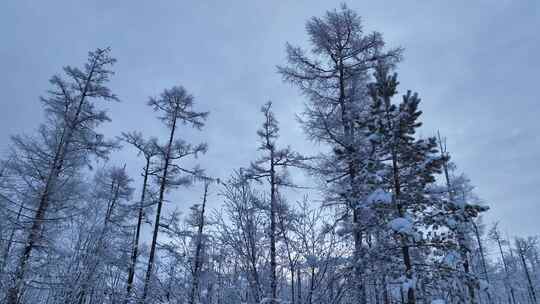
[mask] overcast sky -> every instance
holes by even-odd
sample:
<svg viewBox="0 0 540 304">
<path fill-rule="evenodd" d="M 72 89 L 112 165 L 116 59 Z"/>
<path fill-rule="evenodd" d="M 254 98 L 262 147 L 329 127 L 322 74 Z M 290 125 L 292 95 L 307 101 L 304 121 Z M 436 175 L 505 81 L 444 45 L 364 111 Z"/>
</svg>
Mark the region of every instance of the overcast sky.
<svg viewBox="0 0 540 304">
<path fill-rule="evenodd" d="M 123 102 L 108 106 L 113 121 L 105 126 L 104 131 L 108 136 L 117 136 L 123 131 L 142 130 L 146 135 L 167 136 L 145 103 L 147 99 L 174 85 L 183 85 L 196 97 L 196 109 L 211 111 L 207 125 L 202 132 L 183 131 L 179 132 L 194 141 L 208 141 L 210 151 L 198 161 L 214 176 L 227 177 L 233 169 L 246 165 L 256 157 L 256 130 L 261 120 L 259 107 L 268 100 L 273 100 L 283 134 L 281 142 L 305 153 L 315 150 L 310 142 L 306 142 L 294 115 L 302 110 L 304 99 L 297 90 L 282 82 L 275 65 L 285 63 L 284 45 L 288 41 L 294 44 L 306 45 L 305 21 L 312 16 L 321 16 L 325 11 L 340 6 L 338 1 L 134 1 L 46 1 L 2 0 L 0 7 L 0 152 L 5 153 L 9 145 L 9 135 L 34 131 L 43 117 L 38 97 L 48 89 L 48 79 L 65 65 L 81 66 L 89 50 L 110 46 L 118 61 L 111 87 Z M 420 92 L 424 114 L 423 136 L 433 135 L 437 129 L 448 138 L 449 149 L 458 165 L 472 180 L 477 192 L 492 208 L 486 218 L 488 222 L 499 220 L 506 232 L 523 235 L 538 234 L 540 225 L 540 137 L 538 88 L 540 84 L 540 1 L 478 1 L 356 1 L 346 3 L 362 16 L 366 30 L 383 32 L 387 45 L 405 47 L 404 60 L 399 66 L 401 92 L 411 89 Z M 127 162 L 131 172 L 136 173 L 142 163 L 130 149 L 115 153 L 112 161 L 119 164 Z M 196 196 L 176 194 L 174 203 L 185 204 Z"/>
</svg>

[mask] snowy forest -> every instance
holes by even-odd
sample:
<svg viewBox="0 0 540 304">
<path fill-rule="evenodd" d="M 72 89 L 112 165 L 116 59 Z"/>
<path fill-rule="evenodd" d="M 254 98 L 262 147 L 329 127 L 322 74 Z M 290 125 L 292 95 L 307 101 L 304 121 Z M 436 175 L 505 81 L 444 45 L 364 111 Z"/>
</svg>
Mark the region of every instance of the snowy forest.
<svg viewBox="0 0 540 304">
<path fill-rule="evenodd" d="M 473 183 L 454 161 L 444 134 L 430 129 L 432 136 L 419 136 L 423 120 L 421 94 L 400 87 L 396 70 L 404 56 L 402 48 L 386 45 L 382 33 L 365 31 L 359 14 L 345 5 L 305 21 L 305 41 L 290 41 L 283 51 L 286 62 L 276 62 L 276 71 L 286 84 L 302 94 L 305 107 L 301 113 L 294 113 L 314 151 L 308 155 L 293 150 L 280 136 L 288 131 L 280 126 L 273 102 L 261 103 L 258 115 L 259 124 L 252 127 L 257 136 L 257 154 L 227 176 L 210 176 L 199 157 L 214 147 L 206 144 L 203 132 L 196 143 L 182 137 L 185 132 L 204 130 L 206 122 L 212 119 L 211 109 L 201 108 L 189 88 L 180 84 L 162 90 L 146 100 L 149 119 L 158 120 L 162 126 L 159 138 L 145 134 L 143 121 L 139 130 L 125 130 L 118 134 L 104 134 L 101 126 L 118 117 L 110 117 L 105 105 L 121 101 L 110 82 L 115 76 L 115 46 L 90 50 L 87 61 L 59 68 L 38 100 L 44 119 L 34 133 L 12 135 L 8 153 L 0 156 L 0 302 L 10 304 L 109 304 L 257 304 L 380 304 L 403 303 L 540 304 L 540 244 L 538 236 L 510 236 L 495 223 L 488 223 L 483 218 L 490 206 L 475 194 Z M 116 163 L 109 159 L 121 149 L 137 156 L 137 162 Z M 200 190 L 198 202 L 177 200 L 187 188 Z M 309 177 L 309 183 L 295 179 L 301 173 Z M 127 169 L 139 170 L 137 176 L 130 176 Z"/>
</svg>

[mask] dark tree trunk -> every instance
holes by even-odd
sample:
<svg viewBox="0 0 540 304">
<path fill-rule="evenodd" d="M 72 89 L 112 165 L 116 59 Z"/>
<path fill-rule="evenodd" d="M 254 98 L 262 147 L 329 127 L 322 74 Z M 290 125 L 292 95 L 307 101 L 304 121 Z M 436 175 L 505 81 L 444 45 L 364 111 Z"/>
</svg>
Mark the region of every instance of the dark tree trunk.
<svg viewBox="0 0 540 304">
<path fill-rule="evenodd" d="M 399 216 L 402 217 L 404 216 L 404 211 L 401 204 L 400 200 L 401 188 L 399 176 L 399 170 L 397 161 L 397 157 L 395 152 L 393 152 L 392 159 L 394 186 L 395 193 L 394 197 L 398 211 Z M 411 259 L 409 249 L 408 240 L 408 236 L 401 235 L 401 246 L 403 258 L 405 269 L 405 275 L 408 281 L 408 285 L 412 284 L 413 280 L 413 272 Z M 408 287 L 406 291 L 407 295 L 407 304 L 416 304 L 415 287 L 413 286 L 406 286 Z"/>
<path fill-rule="evenodd" d="M 274 162 L 274 151 L 272 147 L 270 150 L 270 181 L 271 191 L 270 204 L 271 202 L 270 211 L 270 256 L 271 278 L 270 286 L 271 288 L 272 303 L 277 303 L 277 277 L 276 270 L 277 266 L 276 255 L 276 237 L 275 233 L 276 229 L 276 182 Z"/>
<path fill-rule="evenodd" d="M 48 209 L 50 202 L 50 195 L 63 168 L 65 156 L 67 150 L 71 143 L 74 130 L 77 126 L 80 114 L 84 105 L 97 62 L 95 59 L 91 64 L 91 68 L 81 93 L 73 119 L 68 122 L 68 126 L 63 128 L 60 140 L 55 151 L 54 158 L 47 176 L 44 188 L 40 198 L 38 208 L 34 217 L 30 231 L 27 237 L 26 244 L 20 257 L 14 279 L 14 285 L 8 290 L 7 301 L 8 304 L 18 304 L 19 298 L 24 279 L 26 268 L 32 252 L 37 243 L 41 237 L 42 224 L 45 218 L 45 214 Z"/>
<path fill-rule="evenodd" d="M 139 209 L 134 241 L 133 242 L 133 246 L 130 264 L 128 274 L 126 296 L 124 303 L 127 304 L 131 297 L 131 293 L 132 291 L 136 265 L 138 256 L 138 249 L 140 234 L 144 212 L 144 206 L 149 173 L 150 163 L 151 158 L 147 158 L 145 167 L 144 172 L 144 176 L 141 196 L 140 200 Z"/>
<path fill-rule="evenodd" d="M 195 252 L 194 263 L 192 287 L 190 293 L 190 297 L 189 304 L 195 304 L 199 296 L 200 270 L 202 266 L 201 253 L 202 255 L 202 243 L 204 224 L 204 217 L 207 198 L 208 188 L 209 185 L 207 181 L 204 186 L 204 192 L 202 205 L 197 234 L 196 248 Z"/>
<path fill-rule="evenodd" d="M 532 303 L 537 304 L 537 300 L 534 286 L 532 282 L 528 267 L 525 260 L 524 253 L 522 248 L 518 248 L 518 253 L 520 257 L 524 271 L 528 284 L 529 290 L 529 294 L 532 301 Z"/>
<path fill-rule="evenodd" d="M 164 160 L 163 174 L 161 179 L 157 209 L 153 233 L 151 246 L 143 290 L 143 294 L 141 298 L 141 303 L 145 303 L 147 295 L 154 264 L 155 254 L 161 214 L 164 198 L 164 196 L 167 185 L 168 172 L 171 160 L 171 153 L 174 136 L 177 120 L 176 113 L 172 118 L 172 125 L 171 129 L 165 157 Z"/>
</svg>

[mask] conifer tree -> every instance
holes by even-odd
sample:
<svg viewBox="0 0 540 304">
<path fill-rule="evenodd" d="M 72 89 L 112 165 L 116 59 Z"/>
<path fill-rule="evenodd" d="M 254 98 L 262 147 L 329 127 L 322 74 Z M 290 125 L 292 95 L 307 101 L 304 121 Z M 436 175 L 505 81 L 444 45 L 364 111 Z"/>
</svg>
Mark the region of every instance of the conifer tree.
<svg viewBox="0 0 540 304">
<path fill-rule="evenodd" d="M 450 161 L 450 155 L 447 150 L 446 142 L 439 134 L 437 139 L 441 158 L 443 161 L 442 166 L 445 180 L 447 197 L 446 198 L 448 202 L 444 207 L 449 213 L 446 222 L 446 226 L 454 233 L 461 261 L 462 268 L 464 275 L 462 279 L 467 287 L 469 303 L 475 303 L 478 301 L 476 293 L 479 277 L 473 273 L 472 266 L 472 239 L 475 238 L 481 254 L 481 259 L 484 270 L 484 278 L 488 283 L 487 270 L 485 264 L 485 258 L 477 224 L 475 222 L 482 212 L 486 212 L 489 208 L 474 201 L 473 189 L 468 178 L 463 174 L 457 176 L 453 174 L 457 166 Z M 487 292 L 489 299 L 491 295 Z"/>
<path fill-rule="evenodd" d="M 490 239 L 496 243 L 497 247 L 503 267 L 504 273 L 505 273 L 504 280 L 505 289 L 510 293 L 509 295 L 510 303 L 513 304 L 517 303 L 516 300 L 515 289 L 514 291 L 513 283 L 511 280 L 511 274 L 509 268 L 508 263 L 503 250 L 503 244 L 506 244 L 507 242 L 503 237 L 498 227 L 498 223 L 495 223 L 489 231 L 488 235 Z"/>
<path fill-rule="evenodd" d="M 277 287 L 277 254 L 276 247 L 277 233 L 278 191 L 278 186 L 291 186 L 293 185 L 289 179 L 286 170 L 288 167 L 297 166 L 301 166 L 304 158 L 297 153 L 292 151 L 289 147 L 278 149 L 276 142 L 279 136 L 279 130 L 278 123 L 271 109 L 272 103 L 268 101 L 261 109 L 265 119 L 261 128 L 257 132 L 261 142 L 259 149 L 264 152 L 263 156 L 255 161 L 251 165 L 246 171 L 245 177 L 249 179 L 253 179 L 258 181 L 267 180 L 270 187 L 270 205 L 269 209 L 270 227 L 269 231 L 270 247 L 270 273 L 271 277 L 270 282 L 271 302 L 278 302 Z"/>
<path fill-rule="evenodd" d="M 86 218 L 91 223 L 97 223 L 89 228 L 88 239 L 88 246 L 82 250 L 85 251 L 80 258 L 81 266 L 77 271 L 81 275 L 75 275 L 76 279 L 70 282 L 73 286 L 65 299 L 65 303 L 84 303 L 93 296 L 89 295 L 90 289 L 95 289 L 98 281 L 103 278 L 106 267 L 111 267 L 123 272 L 127 269 L 127 264 L 117 264 L 122 258 L 122 253 L 129 237 L 130 233 L 122 228 L 127 226 L 133 207 L 128 204 L 133 190 L 130 186 L 131 181 L 124 168 L 116 167 L 109 168 L 97 173 L 94 182 L 94 191 L 88 211 L 94 218 Z"/>
<path fill-rule="evenodd" d="M 133 146 L 138 150 L 138 154 L 142 154 L 145 160 L 142 176 L 143 176 L 143 181 L 140 200 L 138 207 L 138 213 L 133 242 L 132 247 L 132 252 L 130 264 L 128 272 L 126 296 L 124 303 L 127 304 L 132 295 L 132 292 L 135 275 L 135 271 L 139 252 L 139 242 L 145 210 L 148 204 L 147 201 L 147 194 L 148 180 L 152 173 L 150 171 L 153 158 L 158 155 L 159 149 L 156 138 L 152 138 L 148 140 L 144 140 L 141 133 L 135 132 L 121 134 L 123 140 Z"/>
<path fill-rule="evenodd" d="M 527 240 L 523 238 L 517 237 L 514 240 L 517 253 L 522 266 L 524 275 L 526 279 L 528 290 L 528 295 L 530 299 L 531 303 L 536 304 L 538 303 L 535 287 L 533 283 L 531 272 L 529 268 L 528 264 L 526 260 L 526 257 L 531 249 L 533 248 L 532 244 L 531 239 Z"/>
<path fill-rule="evenodd" d="M 260 303 L 263 296 L 263 277 L 262 275 L 263 259 L 266 254 L 265 249 L 268 239 L 266 238 L 267 234 L 266 219 L 268 218 L 261 195 L 245 177 L 243 170 L 239 170 L 225 183 L 222 193 L 224 200 L 224 216 L 220 216 L 218 221 L 220 229 L 219 237 L 222 241 L 226 249 L 234 252 L 234 256 L 240 259 L 238 266 L 235 263 L 235 268 L 241 269 L 234 272 L 244 273 L 247 284 L 244 298 L 247 303 Z"/>
<path fill-rule="evenodd" d="M 195 304 L 199 302 L 199 289 L 201 278 L 201 274 L 203 263 L 204 237 L 205 219 L 206 215 L 205 214 L 207 206 L 208 191 L 210 183 L 210 179 L 204 182 L 204 190 L 202 204 L 193 206 L 192 209 L 193 212 L 190 219 L 191 225 L 195 226 L 197 230 L 195 234 L 195 248 L 193 256 L 192 279 L 191 288 L 189 298 L 189 304 Z"/>
<path fill-rule="evenodd" d="M 435 182 L 435 175 L 441 173 L 442 159 L 436 155 L 438 153 L 436 139 L 432 138 L 422 139 L 415 138 L 416 131 L 421 125 L 419 118 L 422 113 L 418 108 L 420 99 L 416 93 L 407 92 L 403 97 L 402 102 L 396 105 L 391 102 L 392 96 L 396 94 L 397 74 L 389 75 L 389 66 L 383 63 L 378 66 L 375 74 L 376 82 L 371 85 L 370 94 L 373 100 L 374 113 L 378 118 L 375 123 L 381 158 L 389 160 L 389 184 L 392 195 L 392 203 L 395 207 L 394 214 L 388 225 L 397 235 L 401 249 L 404 269 L 404 287 L 408 304 L 416 303 L 417 274 L 415 273 L 412 248 L 415 242 L 421 239 L 421 230 L 431 228 L 422 220 L 425 212 L 438 207 L 439 199 L 430 192 L 428 187 Z"/>
<path fill-rule="evenodd" d="M 314 17 L 306 23 L 306 27 L 313 50 L 310 55 L 300 48 L 287 44 L 287 57 L 289 65 L 278 68 L 285 81 L 294 84 L 306 95 L 309 101 L 301 120 L 308 138 L 327 144 L 333 149 L 335 155 L 325 155 L 326 161 L 322 164 L 320 172 L 326 179 L 333 193 L 328 196 L 335 202 L 343 203 L 352 215 L 355 254 L 353 260 L 355 271 L 356 290 L 360 303 L 365 303 L 365 289 L 362 276 L 363 268 L 361 264 L 363 236 L 360 228 L 363 223 L 359 204 L 370 192 L 359 188 L 365 184 L 365 177 L 360 171 L 368 165 L 359 163 L 365 159 L 367 136 L 357 129 L 364 127 L 364 113 L 367 97 L 367 86 L 370 73 L 379 61 L 392 65 L 400 59 L 401 49 L 384 50 L 384 40 L 379 32 L 365 33 L 359 16 L 352 10 L 343 5 L 340 10 L 327 11 L 323 18 Z"/>
<path fill-rule="evenodd" d="M 175 187 L 190 184 L 194 177 L 198 177 L 202 176 L 202 172 L 197 166 L 193 169 L 187 169 L 177 164 L 180 159 L 206 152 L 207 147 L 206 144 L 191 145 L 180 139 L 175 139 L 175 137 L 179 123 L 192 126 L 197 129 L 201 129 L 209 112 L 198 112 L 193 110 L 193 97 L 182 86 L 175 86 L 162 92 L 158 98 L 151 98 L 147 104 L 160 114 L 159 118 L 165 125 L 170 134 L 167 143 L 159 148 L 160 163 L 155 171 L 159 174 L 158 182 L 159 186 L 156 215 L 154 225 L 148 263 L 144 283 L 144 287 L 141 302 L 144 303 L 149 290 L 154 263 L 158 235 L 160 224 L 161 214 L 165 197 L 165 192 Z"/>
<path fill-rule="evenodd" d="M 106 157 L 114 144 L 106 140 L 96 130 L 99 125 L 110 120 L 105 111 L 100 110 L 96 107 L 97 101 L 117 101 L 118 99 L 107 86 L 113 72 L 109 68 L 117 61 L 110 56 L 110 49 L 98 49 L 89 53 L 87 62 L 82 69 L 69 66 L 64 68 L 65 76 L 55 75 L 50 80 L 52 87 L 47 96 L 41 98 L 46 115 L 46 122 L 40 126 L 38 136 L 14 136 L 12 141 L 13 145 L 13 157 L 17 159 L 11 163 L 13 170 L 20 172 L 22 178 L 28 182 L 29 189 L 33 191 L 35 211 L 31 226 L 26 233 L 25 245 L 18 259 L 12 285 L 9 287 L 7 303 L 16 304 L 19 300 L 30 260 L 36 246 L 41 246 L 42 232 L 48 211 L 63 200 L 59 197 L 66 180 L 71 178 L 83 166 L 89 164 L 91 156 Z"/>
</svg>

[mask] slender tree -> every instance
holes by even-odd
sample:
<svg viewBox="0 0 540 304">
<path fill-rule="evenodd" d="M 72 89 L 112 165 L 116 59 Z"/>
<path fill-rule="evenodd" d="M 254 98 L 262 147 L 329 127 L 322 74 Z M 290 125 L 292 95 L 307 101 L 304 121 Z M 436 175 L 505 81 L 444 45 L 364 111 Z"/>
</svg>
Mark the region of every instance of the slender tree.
<svg viewBox="0 0 540 304">
<path fill-rule="evenodd" d="M 193 97 L 182 86 L 176 86 L 166 90 L 157 98 L 151 98 L 148 103 L 156 112 L 160 113 L 159 119 L 163 122 L 169 131 L 169 137 L 167 143 L 160 148 L 161 163 L 158 169 L 160 176 L 158 180 L 159 184 L 159 188 L 157 204 L 157 208 L 147 269 L 144 282 L 144 287 L 141 302 L 144 303 L 147 296 L 153 269 L 162 209 L 166 190 L 168 190 L 172 187 L 189 184 L 193 177 L 202 175 L 201 169 L 196 168 L 192 170 L 186 169 L 176 164 L 174 162 L 191 155 L 195 156 L 206 151 L 206 144 L 201 144 L 193 146 L 181 140 L 175 140 L 175 134 L 179 123 L 186 125 L 190 125 L 197 129 L 201 129 L 209 112 L 197 112 L 193 110 Z"/>
<path fill-rule="evenodd" d="M 390 75 L 388 65 L 383 63 L 377 67 L 375 74 L 376 81 L 370 88 L 370 94 L 373 100 L 374 115 L 378 117 L 374 125 L 376 129 L 381 159 L 389 159 L 389 183 L 392 194 L 392 203 L 395 208 L 394 217 L 389 223 L 390 228 L 398 235 L 403 261 L 405 282 L 404 287 L 408 304 L 416 303 L 417 276 L 413 266 L 412 248 L 418 236 L 418 231 L 429 227 L 422 221 L 424 210 L 437 209 L 440 200 L 429 192 L 429 186 L 435 182 L 435 175 L 441 173 L 443 158 L 438 156 L 436 138 L 418 139 L 414 137 L 416 131 L 421 125 L 419 118 L 422 113 L 418 108 L 420 99 L 416 93 L 407 92 L 399 105 L 391 104 L 391 97 L 396 94 L 397 80 L 397 74 Z"/>
<path fill-rule="evenodd" d="M 515 246 L 523 268 L 524 274 L 526 278 L 528 286 L 528 291 L 530 299 L 534 304 L 538 303 L 536 295 L 535 287 L 534 287 L 531 274 L 525 258 L 527 256 L 528 252 L 531 248 L 530 243 L 526 240 L 522 238 L 516 237 L 515 240 Z"/>
<path fill-rule="evenodd" d="M 240 170 L 225 183 L 221 194 L 224 198 L 223 215 L 219 215 L 217 221 L 220 227 L 219 238 L 223 244 L 225 249 L 233 252 L 234 266 L 234 277 L 240 272 L 245 273 L 245 280 L 248 282 L 244 292 L 244 301 L 250 303 L 260 303 L 262 296 L 262 279 L 261 270 L 263 257 L 267 254 L 264 250 L 266 241 L 265 237 L 265 220 L 267 217 L 264 212 L 262 204 L 260 194 L 254 189 L 249 180 L 245 180 L 245 174 Z"/>
<path fill-rule="evenodd" d="M 130 264 L 128 272 L 126 296 L 124 303 L 128 303 L 132 295 L 132 292 L 136 266 L 139 253 L 139 241 L 145 210 L 148 204 L 146 200 L 148 180 L 151 173 L 150 171 L 153 158 L 158 155 L 159 151 L 156 138 L 152 138 L 149 140 L 144 140 L 141 133 L 136 132 L 122 133 L 122 139 L 137 149 L 139 155 L 143 155 L 145 162 L 142 175 L 143 177 L 143 182 L 141 191 L 141 195 L 138 207 L 138 213 L 133 242 L 132 247 L 132 251 Z"/>
<path fill-rule="evenodd" d="M 277 255 L 276 248 L 277 230 L 278 186 L 293 186 L 288 178 L 285 170 L 289 167 L 296 166 L 301 166 L 304 159 L 301 155 L 293 151 L 288 147 L 281 149 L 277 147 L 276 142 L 279 136 L 279 130 L 278 123 L 271 109 L 272 103 L 268 101 L 261 109 L 265 119 L 261 129 L 257 131 L 261 144 L 258 149 L 263 151 L 264 155 L 251 164 L 250 168 L 246 172 L 246 178 L 259 180 L 266 179 L 270 187 L 270 206 L 269 210 L 270 226 L 269 234 L 270 244 L 270 267 L 271 275 L 270 284 L 271 298 L 273 302 L 278 302 L 277 287 Z"/>
<path fill-rule="evenodd" d="M 193 267 L 192 281 L 190 293 L 189 298 L 189 304 L 194 304 L 198 303 L 199 293 L 199 287 L 201 279 L 201 271 L 203 260 L 203 247 L 204 245 L 203 236 L 205 224 L 205 214 L 207 202 L 208 190 L 210 181 L 205 181 L 204 186 L 204 191 L 203 195 L 202 204 L 194 206 L 193 223 L 196 226 L 197 230 L 195 238 L 195 248 L 193 258 Z"/>
<path fill-rule="evenodd" d="M 46 114 L 46 123 L 39 128 L 39 137 L 35 138 L 18 136 L 13 137 L 14 152 L 17 156 L 19 169 L 34 170 L 39 171 L 38 176 L 41 181 L 36 195 L 37 205 L 31 226 L 28 232 L 23 250 L 18 260 L 12 286 L 9 288 L 7 303 L 12 304 L 18 303 L 27 269 L 32 253 L 41 240 L 43 226 L 46 219 L 46 215 L 52 204 L 57 202 L 59 193 L 65 179 L 83 165 L 88 164 L 91 155 L 102 157 L 106 156 L 113 144 L 105 140 L 102 134 L 97 133 L 96 128 L 102 123 L 110 120 L 106 113 L 97 109 L 95 105 L 98 100 L 115 101 L 119 99 L 106 86 L 113 72 L 109 68 L 116 60 L 109 55 L 111 49 L 99 49 L 89 53 L 88 61 L 82 69 L 68 66 L 64 68 L 65 77 L 57 75 L 52 77 L 50 81 L 53 88 L 48 92 L 48 96 L 41 98 Z"/>
<path fill-rule="evenodd" d="M 518 302 L 516 302 L 515 292 L 510 277 L 510 273 L 506 257 L 505 256 L 502 245 L 506 242 L 503 238 L 498 227 L 498 223 L 495 223 L 490 230 L 488 235 L 490 239 L 496 243 L 498 248 L 505 275 L 504 282 L 505 282 L 505 286 L 510 292 L 510 304 L 514 304 Z"/>
<path fill-rule="evenodd" d="M 463 269 L 465 275 L 464 279 L 467 287 L 469 300 L 470 303 L 477 303 L 476 293 L 477 285 L 476 278 L 471 266 L 472 262 L 471 255 L 472 250 L 469 239 L 474 235 L 478 246 L 484 274 L 484 278 L 488 284 L 489 281 L 483 246 L 476 220 L 480 213 L 488 210 L 488 208 L 470 201 L 473 187 L 470 184 L 468 179 L 463 175 L 456 177 L 450 174 L 456 167 L 450 160 L 450 155 L 447 149 L 446 142 L 438 133 L 437 138 L 442 165 L 448 196 L 449 206 L 448 206 L 452 213 L 451 218 L 453 222 L 450 228 L 455 231 L 456 236 Z M 489 302 L 492 303 L 489 291 L 487 294 Z"/>
<path fill-rule="evenodd" d="M 82 257 L 82 265 L 81 274 L 74 290 L 70 291 L 71 297 L 66 298 L 66 303 L 81 304 L 85 302 L 91 289 L 95 287 L 96 281 L 103 270 L 102 264 L 112 261 L 111 256 L 115 256 L 109 250 L 115 248 L 111 241 L 115 240 L 116 237 L 122 235 L 117 227 L 121 227 L 126 224 L 131 210 L 131 206 L 127 205 L 131 197 L 133 190 L 130 186 L 131 181 L 124 168 L 114 167 L 100 172 L 96 175 L 95 202 L 100 207 L 97 212 L 99 215 L 97 229 L 93 229 L 90 236 L 92 243 L 85 251 Z"/>
</svg>

